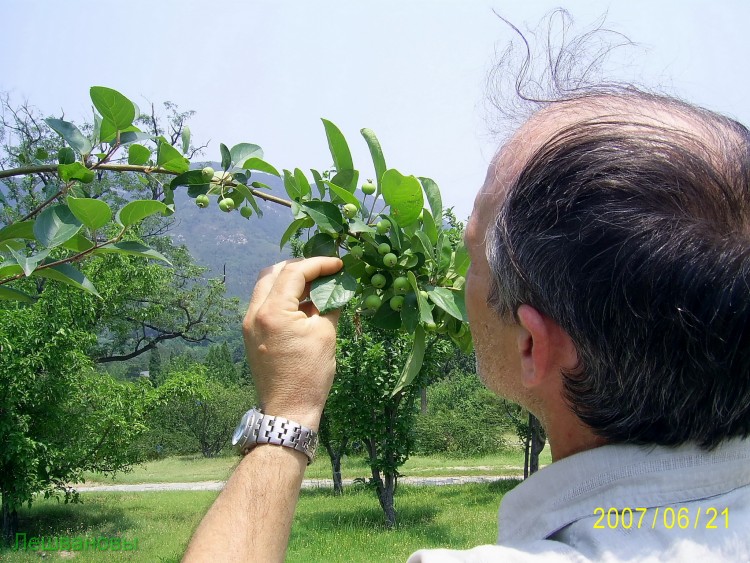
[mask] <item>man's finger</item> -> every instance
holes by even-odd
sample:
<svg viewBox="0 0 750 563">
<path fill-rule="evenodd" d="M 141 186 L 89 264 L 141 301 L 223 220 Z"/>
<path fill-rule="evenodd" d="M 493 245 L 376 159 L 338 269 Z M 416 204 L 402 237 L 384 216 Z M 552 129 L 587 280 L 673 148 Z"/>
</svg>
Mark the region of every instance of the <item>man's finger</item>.
<svg viewBox="0 0 750 563">
<path fill-rule="evenodd" d="M 286 265 L 291 262 L 297 262 L 301 259 L 294 259 L 280 262 L 264 269 L 259 273 L 258 278 L 254 287 L 248 309 L 248 315 L 253 315 L 256 310 L 263 304 L 272 290 L 274 284 L 279 274 Z"/>
<path fill-rule="evenodd" d="M 305 295 L 307 284 L 320 277 L 334 274 L 340 270 L 344 263 L 339 258 L 331 257 L 316 257 L 304 260 L 286 263 L 276 277 L 268 296 L 266 302 L 275 309 L 280 310 L 297 311 L 299 307 L 299 302 Z"/>
</svg>

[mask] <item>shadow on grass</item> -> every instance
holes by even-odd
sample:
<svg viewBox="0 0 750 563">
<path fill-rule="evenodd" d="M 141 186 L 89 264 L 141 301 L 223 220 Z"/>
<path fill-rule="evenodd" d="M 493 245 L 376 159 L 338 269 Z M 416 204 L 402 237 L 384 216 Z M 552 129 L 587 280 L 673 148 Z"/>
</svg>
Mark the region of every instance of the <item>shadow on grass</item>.
<svg viewBox="0 0 750 563">
<path fill-rule="evenodd" d="M 83 503 L 55 504 L 43 503 L 19 510 L 19 532 L 32 536 L 85 536 L 94 534 L 98 536 L 115 537 L 122 536 L 136 526 L 136 522 L 121 508 L 105 505 L 98 502 L 83 501 Z"/>
</svg>

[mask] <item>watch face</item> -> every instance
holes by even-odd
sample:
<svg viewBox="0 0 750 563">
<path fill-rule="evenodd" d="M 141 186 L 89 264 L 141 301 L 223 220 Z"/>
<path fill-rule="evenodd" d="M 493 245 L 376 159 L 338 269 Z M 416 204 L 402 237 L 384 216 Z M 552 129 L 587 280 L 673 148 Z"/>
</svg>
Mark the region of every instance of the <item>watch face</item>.
<svg viewBox="0 0 750 563">
<path fill-rule="evenodd" d="M 232 445 L 235 446 L 240 440 L 244 432 L 247 427 L 252 411 L 247 411 L 243 416 L 241 421 L 235 430 L 232 439 Z"/>
</svg>

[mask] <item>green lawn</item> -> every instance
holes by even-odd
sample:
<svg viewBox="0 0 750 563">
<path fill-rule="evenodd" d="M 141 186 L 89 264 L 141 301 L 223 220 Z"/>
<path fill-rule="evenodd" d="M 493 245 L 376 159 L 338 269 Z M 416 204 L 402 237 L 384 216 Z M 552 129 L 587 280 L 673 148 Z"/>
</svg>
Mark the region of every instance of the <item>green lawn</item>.
<svg viewBox="0 0 750 563">
<path fill-rule="evenodd" d="M 132 472 L 119 474 L 114 478 L 89 473 L 85 477 L 87 483 L 106 483 L 133 484 L 137 483 L 219 481 L 226 480 L 237 463 L 239 458 L 230 456 L 207 459 L 198 455 L 173 457 L 147 463 L 137 467 Z M 399 471 L 405 476 L 488 475 L 523 475 L 523 453 L 518 448 L 501 453 L 483 457 L 459 458 L 440 456 L 412 456 Z M 363 457 L 354 457 L 343 460 L 342 471 L 344 478 L 369 477 L 370 471 Z M 320 451 L 316 462 L 307 469 L 305 477 L 312 479 L 331 478 L 331 470 L 330 461 L 325 451 Z M 546 465 L 552 461 L 547 446 L 540 457 L 540 465 Z"/>
<path fill-rule="evenodd" d="M 400 522 L 397 530 L 387 531 L 382 524 L 382 514 L 373 492 L 351 486 L 342 497 L 333 497 L 328 490 L 308 490 L 302 492 L 292 532 L 287 561 L 304 563 L 315 562 L 404 561 L 411 552 L 423 547 L 466 548 L 496 541 L 496 513 L 502 495 L 516 485 L 515 480 L 495 483 L 437 487 L 400 487 L 396 499 Z M 83 504 L 65 505 L 52 500 L 40 500 L 30 509 L 22 509 L 20 529 L 29 536 L 69 536 L 138 538 L 138 552 L 76 552 L 75 561 L 127 561 L 166 562 L 179 561 L 191 534 L 217 493 L 213 492 L 150 492 L 146 493 L 92 493 L 85 495 Z M 0 551 L 0 561 L 39 561 L 40 552 L 24 552 Z M 48 552 L 47 559 L 62 559 L 58 552 Z"/>
</svg>

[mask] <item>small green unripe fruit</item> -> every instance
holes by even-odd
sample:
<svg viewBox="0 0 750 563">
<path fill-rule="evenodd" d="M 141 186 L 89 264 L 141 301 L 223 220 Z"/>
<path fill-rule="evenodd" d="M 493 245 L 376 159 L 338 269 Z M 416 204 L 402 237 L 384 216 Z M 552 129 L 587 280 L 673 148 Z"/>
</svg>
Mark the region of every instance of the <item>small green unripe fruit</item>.
<svg viewBox="0 0 750 563">
<path fill-rule="evenodd" d="M 382 220 L 377 223 L 376 228 L 378 234 L 383 234 L 387 233 L 390 229 L 391 226 L 389 221 L 383 220 Z"/>
<path fill-rule="evenodd" d="M 219 201 L 219 207 L 222 211 L 227 212 L 229 212 L 233 210 L 235 205 L 234 201 L 230 198 L 224 198 Z"/>
<path fill-rule="evenodd" d="M 381 299 L 377 295 L 371 294 L 364 301 L 364 308 L 374 311 L 380 307 L 381 303 Z"/>
<path fill-rule="evenodd" d="M 424 220 L 424 209 L 422 209 L 419 214 L 418 219 L 419 221 L 423 222 Z"/>
<path fill-rule="evenodd" d="M 405 293 L 409 290 L 410 286 L 409 280 L 405 276 L 400 276 L 395 279 L 393 283 L 393 287 L 396 293 Z"/>
<path fill-rule="evenodd" d="M 398 295 L 391 298 L 389 303 L 392 310 L 396 311 L 400 311 L 402 309 L 404 302 L 404 297 L 400 295 Z"/>
<path fill-rule="evenodd" d="M 365 267 L 365 273 L 370 276 L 371 276 L 377 272 L 377 268 L 376 267 L 369 264 L 368 263 Z"/>
<path fill-rule="evenodd" d="M 209 205 L 210 201 L 208 196 L 204 194 L 200 194 L 202 195 L 198 195 L 195 199 L 195 202 L 198 207 L 203 208 L 207 207 Z"/>
<path fill-rule="evenodd" d="M 426 291 L 422 290 L 421 292 L 420 290 L 420 295 L 426 300 L 430 299 L 429 298 L 429 294 Z"/>
<path fill-rule="evenodd" d="M 425 329 L 429 332 L 435 332 L 437 329 L 437 325 L 433 322 L 429 322 L 425 323 Z"/>
<path fill-rule="evenodd" d="M 345 217 L 350 218 L 354 217 L 355 216 L 357 212 L 357 208 L 355 204 L 348 203 L 343 206 L 343 213 Z"/>
<path fill-rule="evenodd" d="M 383 262 L 387 268 L 393 268 L 397 263 L 397 258 L 395 254 L 391 253 L 386 253 L 383 258 Z"/>
<path fill-rule="evenodd" d="M 201 171 L 203 181 L 208 183 L 212 181 L 213 177 L 214 177 L 215 171 L 212 167 L 204 167 Z"/>
<path fill-rule="evenodd" d="M 250 218 L 251 217 L 253 212 L 252 208 L 248 206 L 245 206 L 240 209 L 240 213 L 242 217 L 246 218 Z"/>
<path fill-rule="evenodd" d="M 387 243 L 381 243 L 378 247 L 378 253 L 382 256 L 386 255 L 386 254 L 390 253 L 391 249 L 390 245 Z"/>
<path fill-rule="evenodd" d="M 372 276 L 371 281 L 372 286 L 378 289 L 385 287 L 387 281 L 384 275 L 380 274 L 376 274 Z"/>
<path fill-rule="evenodd" d="M 350 248 L 350 254 L 355 258 L 360 259 L 363 257 L 364 251 L 363 247 L 358 245 L 359 246 L 354 246 Z"/>
<path fill-rule="evenodd" d="M 370 195 L 374 194 L 376 190 L 376 185 L 371 181 L 373 180 L 367 180 L 362 186 L 361 188 L 362 192 L 366 195 Z"/>
</svg>

